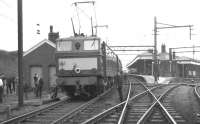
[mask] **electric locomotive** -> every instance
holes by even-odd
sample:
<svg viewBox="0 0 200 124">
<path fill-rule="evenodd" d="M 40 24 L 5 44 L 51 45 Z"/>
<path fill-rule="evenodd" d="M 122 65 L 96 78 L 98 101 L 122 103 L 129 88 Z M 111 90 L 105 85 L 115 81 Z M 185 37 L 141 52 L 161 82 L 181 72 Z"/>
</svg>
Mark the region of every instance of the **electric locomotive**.
<svg viewBox="0 0 200 124">
<path fill-rule="evenodd" d="M 86 36 L 82 34 L 80 35 L 75 35 L 70 37 L 57 39 L 56 44 L 56 60 L 57 82 L 58 86 L 70 97 L 82 96 L 87 97 L 93 97 L 103 92 L 107 89 L 111 87 L 115 84 L 114 78 L 119 75 L 122 70 L 122 66 L 121 62 L 116 54 L 109 47 L 105 42 L 102 42 L 100 38 L 94 35 L 90 36 Z"/>
</svg>

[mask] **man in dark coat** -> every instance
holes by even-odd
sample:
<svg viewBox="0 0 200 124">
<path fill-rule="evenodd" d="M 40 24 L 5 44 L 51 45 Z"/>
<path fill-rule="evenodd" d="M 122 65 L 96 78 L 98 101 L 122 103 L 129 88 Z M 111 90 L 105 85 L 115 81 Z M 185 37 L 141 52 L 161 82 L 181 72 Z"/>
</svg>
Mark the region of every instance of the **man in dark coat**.
<svg viewBox="0 0 200 124">
<path fill-rule="evenodd" d="M 12 77 L 12 89 L 15 94 L 16 91 L 16 81 L 15 77 Z"/>
<path fill-rule="evenodd" d="M 119 95 L 119 99 L 122 103 L 123 99 L 122 88 L 123 79 L 122 81 L 122 73 L 118 73 L 116 76 L 117 87 Z"/>
<path fill-rule="evenodd" d="M 38 74 L 36 72 L 33 78 L 34 80 L 34 86 L 35 84 L 34 88 L 34 92 L 37 98 L 38 96 L 38 83 L 39 85 L 38 80 Z"/>
<path fill-rule="evenodd" d="M 10 77 L 9 76 L 6 80 L 7 93 L 8 94 L 12 94 L 12 86 L 11 88 L 12 82 L 12 78 Z"/>
<path fill-rule="evenodd" d="M 39 93 L 38 94 L 41 99 L 42 96 L 42 91 L 43 85 L 44 83 L 42 78 L 39 78 L 38 91 Z"/>
</svg>

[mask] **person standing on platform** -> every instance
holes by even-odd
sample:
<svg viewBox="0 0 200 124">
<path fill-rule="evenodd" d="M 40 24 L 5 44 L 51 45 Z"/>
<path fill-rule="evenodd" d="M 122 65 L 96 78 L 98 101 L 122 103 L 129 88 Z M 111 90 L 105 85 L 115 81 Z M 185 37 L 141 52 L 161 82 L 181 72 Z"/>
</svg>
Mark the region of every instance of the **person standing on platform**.
<svg viewBox="0 0 200 124">
<path fill-rule="evenodd" d="M 12 90 L 15 94 L 16 90 L 16 82 L 15 77 L 12 77 Z"/>
<path fill-rule="evenodd" d="M 38 83 L 39 85 L 38 80 L 38 74 L 36 72 L 33 78 L 34 80 L 34 86 L 35 84 L 34 88 L 34 92 L 36 97 L 38 97 Z"/>
<path fill-rule="evenodd" d="M 44 83 L 42 78 L 39 78 L 38 91 L 39 93 L 38 94 L 41 99 L 42 96 L 42 91 L 43 85 Z"/>
<path fill-rule="evenodd" d="M 29 88 L 27 83 L 24 82 L 24 88 L 23 86 L 24 91 L 24 95 L 26 100 L 28 99 L 28 92 Z"/>
<path fill-rule="evenodd" d="M 4 102 L 3 101 L 3 81 L 1 77 L 0 78 L 0 103 Z"/>
<path fill-rule="evenodd" d="M 117 82 L 118 86 L 117 87 L 119 95 L 119 98 L 122 103 L 123 99 L 122 88 L 123 79 L 122 81 L 122 73 L 119 73 L 117 76 Z"/>
<path fill-rule="evenodd" d="M 8 94 L 12 94 L 12 85 L 11 87 L 12 83 L 12 78 L 11 77 L 7 77 L 6 81 L 7 93 Z"/>
</svg>

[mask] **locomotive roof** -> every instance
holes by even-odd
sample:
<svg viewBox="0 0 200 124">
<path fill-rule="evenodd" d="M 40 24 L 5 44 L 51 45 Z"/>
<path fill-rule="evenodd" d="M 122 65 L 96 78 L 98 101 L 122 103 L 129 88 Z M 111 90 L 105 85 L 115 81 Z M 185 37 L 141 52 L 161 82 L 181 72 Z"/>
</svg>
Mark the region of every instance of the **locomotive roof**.
<svg viewBox="0 0 200 124">
<path fill-rule="evenodd" d="M 64 38 L 60 38 L 56 41 L 63 40 L 92 40 L 96 39 L 100 40 L 100 38 L 95 36 L 88 36 L 90 37 L 84 36 L 74 36 L 76 37 L 72 36 L 70 37 Z"/>
</svg>

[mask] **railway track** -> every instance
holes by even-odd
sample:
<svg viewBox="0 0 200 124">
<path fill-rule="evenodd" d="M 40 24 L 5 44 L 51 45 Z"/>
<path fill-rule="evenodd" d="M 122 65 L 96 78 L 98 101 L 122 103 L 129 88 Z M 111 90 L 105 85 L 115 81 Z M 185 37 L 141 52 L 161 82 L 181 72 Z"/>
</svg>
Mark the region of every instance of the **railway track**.
<svg viewBox="0 0 200 124">
<path fill-rule="evenodd" d="M 99 101 L 99 102 L 86 107 L 86 108 L 75 109 L 75 110 L 69 113 L 65 116 L 64 116 L 59 119 L 54 121 L 53 124 L 61 124 L 65 123 L 70 124 L 79 124 L 90 118 L 94 117 L 92 116 L 99 114 L 97 113 L 101 113 L 101 112 L 106 110 L 112 106 L 101 106 L 103 105 L 105 101 Z"/>
<path fill-rule="evenodd" d="M 127 124 L 132 123 L 130 124 L 138 123 L 136 124 L 144 123 L 153 124 L 168 123 L 172 123 L 174 124 L 179 123 L 183 123 L 185 124 L 186 122 L 183 117 L 179 115 L 173 107 L 170 102 L 170 98 L 173 94 L 175 88 L 179 86 L 180 85 L 170 85 L 166 86 L 159 86 L 155 88 L 155 87 L 151 89 L 147 89 L 147 90 L 129 99 L 127 97 L 127 101 L 125 101 L 111 108 L 88 120 L 81 124 L 99 123 L 97 124 L 108 124 L 106 123 L 114 124 L 119 123 L 117 124 L 125 123 Z"/>
<path fill-rule="evenodd" d="M 194 90 L 194 95 L 196 96 L 199 103 L 200 103 L 200 86 L 198 85 L 195 86 L 193 92 Z M 198 122 L 196 123 L 200 123 L 200 113 L 198 113 L 197 117 L 198 117 L 196 121 Z"/>
<path fill-rule="evenodd" d="M 136 92 L 140 92 L 140 93 L 132 95 L 134 96 L 129 95 L 134 92 L 131 92 L 131 89 L 129 89 L 129 94 L 126 101 L 123 102 L 103 112 L 97 115 L 92 118 L 89 119 L 82 123 L 83 124 L 93 123 L 104 124 L 117 123 L 119 119 L 120 120 L 123 121 L 124 119 L 125 114 L 121 114 L 127 112 L 126 106 L 128 106 L 128 102 L 129 100 L 131 101 L 135 100 L 144 95 L 148 95 L 148 91 L 147 91 L 145 86 L 141 83 L 140 89 L 143 89 Z M 151 90 L 153 90 L 159 87 L 161 86 L 159 86 L 157 87 L 151 88 Z M 139 87 L 137 82 L 136 85 L 138 87 Z M 144 92 L 141 92 L 142 90 Z"/>
<path fill-rule="evenodd" d="M 123 123 L 141 123 L 139 122 L 143 123 L 143 119 L 141 118 L 145 118 L 149 110 L 149 109 L 153 108 L 153 105 L 158 102 L 157 99 L 162 95 L 163 91 L 167 91 L 168 89 L 172 89 L 170 88 L 175 86 L 160 86 L 159 88 L 152 90 L 146 89 L 150 92 L 148 92 L 143 96 L 139 98 L 135 99 L 130 102 L 129 101 L 129 106 L 127 108 L 127 112 L 123 114 L 127 115 L 126 116 L 126 118 L 124 118 Z"/>
<path fill-rule="evenodd" d="M 58 120 L 62 117 L 66 116 L 66 114 L 67 113 L 68 113 L 67 115 L 72 115 L 70 114 L 74 113 L 72 110 L 74 109 L 74 111 L 75 111 L 87 108 L 90 105 L 96 102 L 100 99 L 108 94 L 113 89 L 111 89 L 109 90 L 97 97 L 87 102 L 81 101 L 76 101 L 70 100 L 70 99 L 57 102 L 56 103 L 34 111 L 8 120 L 1 122 L 0 124 L 11 124 L 15 123 L 26 124 L 48 124 L 57 122 L 54 120 Z M 95 107 L 94 105 L 93 107 Z M 109 105 L 108 107 L 110 107 Z M 89 109 L 91 109 L 90 107 Z"/>
<path fill-rule="evenodd" d="M 174 86 L 165 91 L 162 95 L 160 95 L 154 104 L 152 104 L 142 117 L 140 119 L 137 123 L 141 123 L 156 124 L 161 124 L 159 123 L 165 124 L 169 124 L 167 123 L 173 124 L 177 124 L 175 123 L 182 124 L 186 124 L 186 120 L 177 112 L 176 111 L 170 101 L 173 94 L 175 88 L 179 86 L 177 85 L 178 86 Z"/>
<path fill-rule="evenodd" d="M 194 93 L 199 101 L 200 101 L 200 86 L 198 85 L 197 84 L 194 88 Z"/>
<path fill-rule="evenodd" d="M 60 101 L 52 104 L 40 109 L 33 111 L 29 113 L 24 114 L 10 119 L 2 122 L 0 124 L 6 124 L 21 123 L 25 123 L 23 124 L 27 123 L 31 124 L 32 123 L 38 123 L 39 121 L 43 122 L 41 121 L 45 122 L 45 117 L 49 117 L 48 121 L 52 121 L 50 120 L 53 119 L 58 116 L 62 115 L 66 110 L 67 112 L 67 109 L 60 109 L 59 111 L 59 108 L 66 107 L 66 106 L 70 106 L 72 103 L 72 101 L 69 99 L 61 101 Z M 83 103 L 74 102 L 73 101 L 73 106 L 75 106 L 74 104 L 76 104 L 78 106 Z M 56 111 L 58 112 L 55 112 Z"/>
<path fill-rule="evenodd" d="M 106 110 L 112 106 L 104 106 L 104 102 L 106 101 L 102 101 L 106 98 L 103 98 L 101 102 L 100 100 L 97 104 L 97 102 L 94 104 L 92 104 L 84 108 L 78 108 L 67 114 L 59 119 L 54 121 L 53 124 L 59 124 L 57 123 L 61 124 L 63 123 L 72 124 L 78 124 L 83 122 L 88 119 L 93 117 L 93 116 L 98 114 L 105 110 Z M 141 89 L 142 91 L 142 88 Z M 144 88 L 143 89 L 144 91 Z"/>
</svg>

